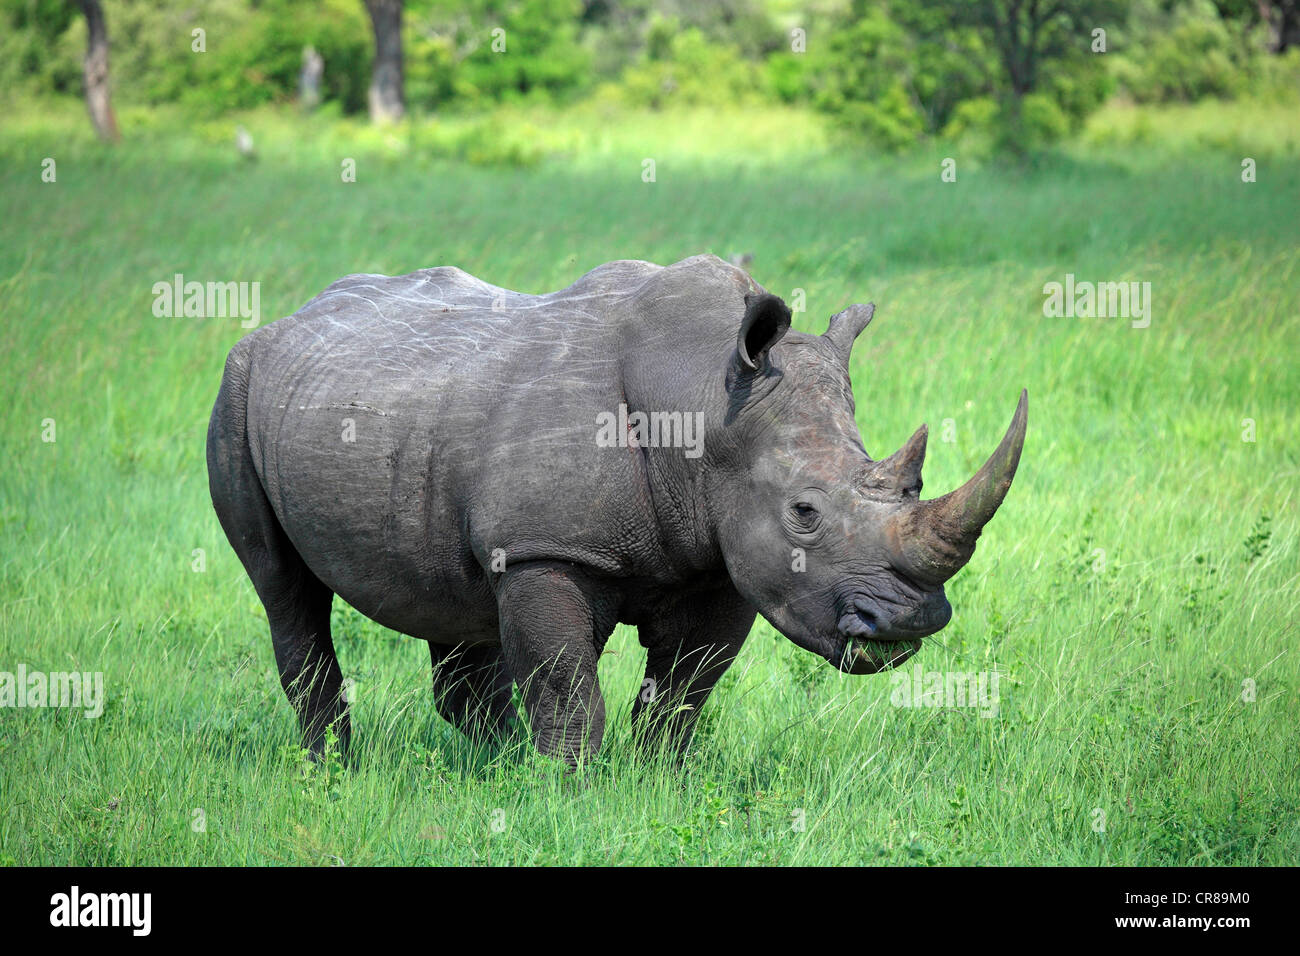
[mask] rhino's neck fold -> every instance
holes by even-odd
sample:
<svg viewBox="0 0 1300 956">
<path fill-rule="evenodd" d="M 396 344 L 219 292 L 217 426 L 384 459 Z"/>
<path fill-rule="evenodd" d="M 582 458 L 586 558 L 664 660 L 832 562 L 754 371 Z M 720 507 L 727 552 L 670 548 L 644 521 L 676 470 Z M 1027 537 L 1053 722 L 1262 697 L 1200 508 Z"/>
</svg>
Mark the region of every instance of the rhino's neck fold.
<svg viewBox="0 0 1300 956">
<path fill-rule="evenodd" d="M 648 441 L 639 450 L 638 470 L 657 522 L 662 552 L 679 573 L 721 571 L 725 568 L 718 540 L 718 530 L 708 495 L 724 436 L 723 415 L 727 399 L 720 385 L 710 386 L 710 380 L 721 383 L 724 374 L 700 361 L 676 368 L 654 360 L 658 355 L 673 355 L 647 347 L 630 349 L 624 366 L 623 397 L 630 418 L 640 413 L 635 423 L 648 430 Z"/>
</svg>

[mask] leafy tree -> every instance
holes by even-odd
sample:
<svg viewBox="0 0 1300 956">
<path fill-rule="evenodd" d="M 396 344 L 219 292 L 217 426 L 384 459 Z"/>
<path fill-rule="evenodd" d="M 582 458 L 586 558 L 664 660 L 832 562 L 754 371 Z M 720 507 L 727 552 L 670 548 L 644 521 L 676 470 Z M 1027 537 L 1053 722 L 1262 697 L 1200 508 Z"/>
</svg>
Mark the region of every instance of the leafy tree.
<svg viewBox="0 0 1300 956">
<path fill-rule="evenodd" d="M 0 56 L 0 85 L 9 91 L 19 87 L 53 89 L 63 92 L 73 92 L 80 77 L 80 71 L 65 63 L 56 63 L 50 52 L 80 12 L 77 6 L 64 0 L 0 0 Z"/>
<path fill-rule="evenodd" d="M 1254 12 L 1237 14 L 1227 10 L 1225 0 L 1182 0 L 1176 3 L 1157 0 L 1139 0 L 1130 11 L 1128 44 L 1111 64 L 1120 86 L 1137 102 L 1186 102 L 1210 97 L 1231 98 L 1258 86 L 1264 64 L 1263 25 Z"/>
<path fill-rule="evenodd" d="M 646 53 L 641 61 L 626 69 L 622 77 L 622 94 L 627 101 L 635 105 L 659 109 L 668 105 L 729 104 L 750 100 L 760 87 L 756 65 L 743 58 L 735 46 L 710 40 L 696 27 L 682 28 L 676 19 L 657 18 L 651 22 L 646 41 Z"/>
<path fill-rule="evenodd" d="M 1023 150 L 1061 136 L 1080 125 L 1084 117 L 1104 101 L 1110 82 L 1101 58 L 1090 51 L 1093 27 L 1116 27 L 1120 10 L 1119 0 L 941 0 L 928 4 L 885 3 L 851 0 L 847 16 L 830 28 L 824 56 L 811 55 L 804 72 L 814 90 L 811 100 L 844 126 L 887 148 L 902 147 L 922 135 L 987 126 L 1002 147 Z M 779 93 L 786 96 L 791 75 L 768 71 Z M 789 72 L 788 58 L 780 56 L 773 62 Z"/>
<path fill-rule="evenodd" d="M 579 0 L 515 0 L 508 2 L 488 1 L 481 16 L 484 23 L 504 30 L 505 51 L 497 53 L 489 42 L 481 45 L 467 62 L 467 79 L 477 90 L 496 99 L 533 93 L 555 94 L 578 88 L 586 80 L 590 58 L 578 42 Z"/>
<path fill-rule="evenodd" d="M 1123 15 L 1123 5 L 1115 0 L 943 0 L 935 7 L 946 12 L 952 23 L 976 30 L 997 54 L 1002 72 L 1002 86 L 1012 127 L 1020 126 L 1024 98 L 1041 90 L 1047 69 L 1080 59 L 1082 53 L 1088 51 L 1092 30 L 1115 25 Z"/>
<path fill-rule="evenodd" d="M 915 98 L 909 80 L 910 62 L 910 40 L 905 30 L 881 8 L 859 2 L 854 5 L 859 11 L 852 21 L 830 31 L 825 57 L 820 60 L 814 82 L 819 86 L 813 102 L 820 109 L 833 115 L 839 126 L 863 136 L 882 149 L 899 149 L 914 141 L 925 131 L 924 110 Z"/>
<path fill-rule="evenodd" d="M 1300 0 L 1213 0 L 1219 14 L 1224 20 L 1240 22 L 1252 27 L 1262 23 L 1268 30 L 1268 49 L 1275 54 L 1284 54 L 1290 49 L 1300 46 Z"/>
<path fill-rule="evenodd" d="M 996 58 L 988 43 L 977 31 L 952 24 L 943 8 L 928 4 L 899 4 L 893 9 L 895 19 L 906 30 L 910 40 L 906 81 L 912 97 L 925 117 L 927 131 L 936 132 L 945 129 L 959 103 L 992 95 L 995 90 Z"/>
</svg>

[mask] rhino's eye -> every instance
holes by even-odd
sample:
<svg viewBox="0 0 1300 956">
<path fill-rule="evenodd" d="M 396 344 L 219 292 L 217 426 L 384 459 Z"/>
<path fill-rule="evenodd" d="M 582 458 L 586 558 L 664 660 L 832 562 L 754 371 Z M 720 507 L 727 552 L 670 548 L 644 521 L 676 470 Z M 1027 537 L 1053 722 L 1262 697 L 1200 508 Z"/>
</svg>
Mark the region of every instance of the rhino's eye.
<svg viewBox="0 0 1300 956">
<path fill-rule="evenodd" d="M 797 518 L 801 523 L 808 524 L 815 522 L 819 515 L 817 510 L 812 504 L 805 502 L 799 502 L 793 505 L 792 510 Z"/>
<path fill-rule="evenodd" d="M 794 536 L 798 540 L 806 544 L 821 532 L 823 525 L 823 516 L 818 506 L 826 506 L 825 495 L 816 488 L 796 492 L 787 499 L 787 508 L 781 518 L 782 523 L 788 533 Z"/>
</svg>

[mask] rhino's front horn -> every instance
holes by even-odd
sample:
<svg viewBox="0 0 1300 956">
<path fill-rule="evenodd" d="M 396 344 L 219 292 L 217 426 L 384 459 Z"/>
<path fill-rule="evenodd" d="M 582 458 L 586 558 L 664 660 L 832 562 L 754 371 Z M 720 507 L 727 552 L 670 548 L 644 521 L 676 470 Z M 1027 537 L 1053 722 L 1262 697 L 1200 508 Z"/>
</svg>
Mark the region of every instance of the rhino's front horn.
<svg viewBox="0 0 1300 956">
<path fill-rule="evenodd" d="M 1023 391 L 1012 421 L 997 449 L 973 477 L 960 488 L 939 498 L 920 502 L 906 513 L 899 531 L 899 545 L 909 569 L 921 576 L 939 583 L 950 578 L 969 560 L 984 526 L 994 515 L 1010 487 L 1018 466 L 1027 426 L 1027 391 Z"/>
</svg>

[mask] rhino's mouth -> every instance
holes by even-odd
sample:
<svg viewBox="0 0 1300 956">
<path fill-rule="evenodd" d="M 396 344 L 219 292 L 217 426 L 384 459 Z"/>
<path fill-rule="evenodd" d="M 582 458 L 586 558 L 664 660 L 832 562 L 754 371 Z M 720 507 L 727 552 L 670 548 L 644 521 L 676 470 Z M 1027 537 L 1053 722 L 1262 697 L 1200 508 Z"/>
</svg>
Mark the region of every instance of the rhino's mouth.
<svg viewBox="0 0 1300 956">
<path fill-rule="evenodd" d="M 892 668 L 906 661 L 921 648 L 921 639 L 903 640 L 884 640 L 849 637 L 842 637 L 838 660 L 834 662 L 841 671 L 856 675 L 872 674 Z"/>
<path fill-rule="evenodd" d="M 877 619 L 862 603 L 855 601 L 851 609 L 842 614 L 838 622 L 838 653 L 832 661 L 842 671 L 853 674 L 873 674 L 896 666 L 904 662 L 920 649 L 921 639 L 927 632 L 919 632 L 914 635 L 891 630 L 889 634 L 881 634 Z"/>
</svg>

